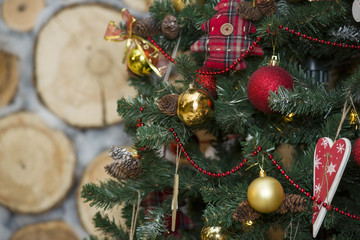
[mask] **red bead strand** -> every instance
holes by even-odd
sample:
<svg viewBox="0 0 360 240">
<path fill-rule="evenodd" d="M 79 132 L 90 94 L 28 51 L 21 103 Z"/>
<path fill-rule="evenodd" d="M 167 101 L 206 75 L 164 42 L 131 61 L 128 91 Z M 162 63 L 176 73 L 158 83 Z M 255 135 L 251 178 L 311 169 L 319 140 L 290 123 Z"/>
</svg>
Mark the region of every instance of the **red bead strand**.
<svg viewBox="0 0 360 240">
<path fill-rule="evenodd" d="M 279 170 L 281 174 L 285 176 L 287 180 L 289 180 L 292 185 L 302 193 L 304 193 L 307 197 L 311 199 L 311 201 L 316 202 L 317 206 L 315 205 L 313 208 L 313 211 L 319 211 L 319 207 L 318 206 L 322 206 L 326 208 L 327 211 L 331 211 L 333 210 L 349 218 L 360 220 L 360 216 L 358 217 L 357 215 L 346 212 L 343 210 L 338 209 L 340 208 L 335 208 L 334 206 L 320 200 L 316 200 L 316 197 L 311 195 L 311 194 L 312 193 L 308 192 L 298 184 L 295 184 L 295 181 L 290 179 L 290 178 L 277 162 L 276 160 L 273 160 L 273 156 L 267 153 L 264 154 L 267 155 L 270 161 L 271 159 L 273 164 Z"/>
<path fill-rule="evenodd" d="M 216 75 L 223 74 L 235 68 L 236 65 L 242 61 L 246 56 L 250 54 L 250 52 L 254 50 L 254 46 L 257 46 L 259 41 L 262 39 L 259 37 L 257 37 L 256 42 L 255 40 L 249 48 L 250 49 L 245 51 L 245 54 L 241 54 L 241 58 L 237 58 L 229 67 L 222 70 L 214 71 L 205 71 L 197 70 L 196 72 L 201 74 L 204 75 Z M 176 64 L 176 61 L 164 51 L 160 47 L 151 37 L 148 37 L 148 39 L 160 52 L 172 62 Z"/>
<path fill-rule="evenodd" d="M 160 52 L 172 62 L 176 64 L 176 61 L 169 55 L 164 51 L 162 49 L 151 37 L 148 37 L 148 39 L 159 51 Z"/>
<path fill-rule="evenodd" d="M 313 207 L 313 211 L 318 211 L 320 206 L 324 206 L 328 212 L 333 210 L 349 218 L 360 220 L 360 216 L 346 212 L 334 206 L 320 200 L 316 200 L 316 197 L 311 195 L 311 193 L 307 191 L 298 184 L 295 184 L 295 181 L 291 179 L 289 175 L 287 175 L 285 170 L 281 167 L 271 154 L 265 152 L 264 155 L 268 157 L 272 162 L 272 163 L 289 182 L 297 189 L 302 193 L 308 197 L 311 201 L 316 202 L 317 206 L 316 205 Z M 169 130 L 173 135 L 185 157 L 191 164 L 196 169 L 201 173 L 213 177 L 225 177 L 230 175 L 235 172 L 240 170 L 248 160 L 245 157 L 242 162 L 237 166 L 228 171 L 220 173 L 213 173 L 202 168 L 193 160 L 191 158 L 185 150 L 183 146 L 184 146 L 174 129 L 170 128 Z M 258 147 L 256 150 L 251 153 L 251 156 L 255 156 L 262 151 L 262 147 Z M 151 147 L 148 145 L 145 147 L 140 147 L 139 151 L 145 151 L 143 150 L 148 149 Z M 142 119 L 141 121 L 140 117 L 137 121 L 142 124 L 143 127 Z M 142 106 L 139 111 L 142 113 L 144 109 Z M 140 155 L 136 156 L 140 159 Z"/>
<path fill-rule="evenodd" d="M 279 25 L 279 30 L 283 30 L 291 33 L 292 34 L 307 40 L 316 42 L 316 43 L 320 42 L 321 44 L 325 44 L 330 46 L 342 48 L 348 48 L 350 47 L 352 49 L 360 49 L 360 45 L 355 46 L 353 45 L 339 43 L 322 40 L 317 39 L 319 38 L 308 36 L 299 32 L 295 32 L 295 30 L 294 29 L 290 29 L 287 27 L 283 28 L 285 27 L 283 25 Z M 267 33 L 271 34 L 270 31 L 267 31 Z"/>
</svg>

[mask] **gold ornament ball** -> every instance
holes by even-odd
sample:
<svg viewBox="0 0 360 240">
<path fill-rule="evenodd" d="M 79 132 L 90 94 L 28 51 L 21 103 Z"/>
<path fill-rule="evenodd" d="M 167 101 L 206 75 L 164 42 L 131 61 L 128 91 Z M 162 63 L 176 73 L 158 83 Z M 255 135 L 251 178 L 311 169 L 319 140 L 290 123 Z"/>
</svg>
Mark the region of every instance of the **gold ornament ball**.
<svg viewBox="0 0 360 240">
<path fill-rule="evenodd" d="M 135 146 L 133 146 L 126 149 L 131 153 L 134 158 L 138 158 L 138 154 L 137 150 Z"/>
<path fill-rule="evenodd" d="M 221 227 L 203 227 L 201 233 L 201 240 L 227 240 L 226 235 L 220 233 L 221 231 Z"/>
<path fill-rule="evenodd" d="M 266 173 L 262 170 L 260 173 L 260 177 L 256 179 L 249 185 L 247 193 L 248 201 L 251 207 L 257 211 L 261 213 L 269 213 L 274 211 L 278 209 L 281 205 L 284 199 L 284 193 L 283 188 L 279 181 L 272 177 L 266 176 Z"/>
<path fill-rule="evenodd" d="M 184 0 L 173 0 L 174 4 L 174 6 L 175 10 L 179 12 L 183 9 L 184 9 L 185 5 L 186 4 L 182 1 Z"/>
<path fill-rule="evenodd" d="M 180 120 L 184 123 L 190 126 L 202 124 L 212 117 L 214 112 L 214 103 L 212 98 L 208 92 L 202 89 L 190 87 L 189 89 L 184 92 L 179 96 L 177 108 L 177 114 Z"/>
<path fill-rule="evenodd" d="M 129 52 L 127 56 L 127 64 L 132 73 L 142 76 L 140 75 L 150 74 L 151 69 L 148 63 L 147 63 L 145 54 L 142 53 L 138 48 L 134 47 Z"/>
</svg>

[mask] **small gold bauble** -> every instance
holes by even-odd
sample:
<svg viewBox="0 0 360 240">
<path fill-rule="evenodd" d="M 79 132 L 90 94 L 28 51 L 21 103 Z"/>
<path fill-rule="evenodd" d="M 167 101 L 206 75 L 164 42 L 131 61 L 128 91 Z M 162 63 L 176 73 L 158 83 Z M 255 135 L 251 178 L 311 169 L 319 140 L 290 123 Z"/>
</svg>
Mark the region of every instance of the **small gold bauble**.
<svg viewBox="0 0 360 240">
<path fill-rule="evenodd" d="M 138 48 L 134 47 L 129 52 L 127 56 L 127 64 L 132 73 L 142 76 L 140 75 L 150 74 L 151 69 L 149 65 L 146 60 L 146 55 L 141 52 Z"/>
<path fill-rule="evenodd" d="M 135 146 L 133 146 L 126 149 L 131 153 L 134 158 L 138 158 L 138 153 Z"/>
<path fill-rule="evenodd" d="M 201 240 L 227 240 L 226 235 L 220 233 L 221 231 L 221 227 L 203 227 L 201 233 Z"/>
<path fill-rule="evenodd" d="M 198 125 L 203 123 L 212 117 L 214 112 L 214 103 L 212 98 L 208 92 L 204 90 L 196 88 L 191 87 L 187 90 L 181 94 L 178 100 L 177 110 L 177 114 L 180 120 L 184 123 L 190 126 L 194 125 Z"/>
<path fill-rule="evenodd" d="M 274 211 L 278 209 L 282 203 L 284 199 L 284 193 L 283 188 L 279 181 L 272 177 L 266 176 L 266 174 L 262 169 L 260 172 L 260 177 L 256 179 L 249 185 L 247 193 L 248 201 L 251 207 L 255 210 L 261 213 L 269 213 Z"/>
<path fill-rule="evenodd" d="M 184 9 L 185 5 L 186 4 L 182 1 L 184 0 L 173 0 L 174 4 L 174 6 L 175 10 L 179 12 L 183 9 Z"/>
<path fill-rule="evenodd" d="M 358 116 L 354 109 L 351 109 L 349 116 L 350 124 L 353 125 L 358 123 Z"/>
</svg>

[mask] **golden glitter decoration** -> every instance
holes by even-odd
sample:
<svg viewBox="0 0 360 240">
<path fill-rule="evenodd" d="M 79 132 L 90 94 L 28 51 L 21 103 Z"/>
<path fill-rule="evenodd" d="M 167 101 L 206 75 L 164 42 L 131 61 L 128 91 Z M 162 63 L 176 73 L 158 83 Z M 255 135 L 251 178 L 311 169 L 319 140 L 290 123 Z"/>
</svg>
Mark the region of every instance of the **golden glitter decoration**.
<svg viewBox="0 0 360 240">
<path fill-rule="evenodd" d="M 269 213 L 274 211 L 278 209 L 281 205 L 284 199 L 284 193 L 283 188 L 279 181 L 272 177 L 266 176 L 265 171 L 261 170 L 258 178 L 256 179 L 249 185 L 247 193 L 248 201 L 251 207 L 255 210 L 261 213 Z"/>
<path fill-rule="evenodd" d="M 287 123 L 293 121 L 293 118 L 295 114 L 294 113 L 290 113 L 286 115 L 283 115 L 282 118 L 285 123 Z"/>
<path fill-rule="evenodd" d="M 254 221 L 248 220 L 249 221 L 245 221 L 245 225 L 250 226 L 252 226 L 254 223 Z"/>
<path fill-rule="evenodd" d="M 220 233 L 221 231 L 221 227 L 203 227 L 201 233 L 201 240 L 225 240 L 227 239 L 226 235 Z"/>
<path fill-rule="evenodd" d="M 212 98 L 208 92 L 202 89 L 196 88 L 193 86 L 189 86 L 191 87 L 181 94 L 178 100 L 177 110 L 177 114 L 180 120 L 187 125 L 192 126 L 201 124 L 212 118 L 214 111 L 214 103 Z"/>
<path fill-rule="evenodd" d="M 349 116 L 350 124 L 353 125 L 358 123 L 358 116 L 355 111 L 354 109 L 351 109 Z"/>
</svg>

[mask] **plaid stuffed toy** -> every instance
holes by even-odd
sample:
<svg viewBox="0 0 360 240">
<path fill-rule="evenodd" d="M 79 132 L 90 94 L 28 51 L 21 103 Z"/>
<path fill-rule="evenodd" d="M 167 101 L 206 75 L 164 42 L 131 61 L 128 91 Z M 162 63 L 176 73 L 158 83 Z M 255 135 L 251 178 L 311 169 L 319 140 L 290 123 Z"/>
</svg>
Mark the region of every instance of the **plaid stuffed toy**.
<svg viewBox="0 0 360 240">
<path fill-rule="evenodd" d="M 209 34 L 202 37 L 190 47 L 192 52 L 208 52 L 209 56 L 204 65 L 209 68 L 220 69 L 224 69 L 230 66 L 244 51 L 249 49 L 249 46 L 253 43 L 248 34 L 256 32 L 255 27 L 251 21 L 239 17 L 237 10 L 237 5 L 244 0 L 222 0 L 214 8 L 217 13 L 209 20 L 202 24 L 201 28 Z M 263 51 L 261 47 L 257 46 L 254 46 L 254 50 L 250 54 L 257 55 L 263 55 Z M 247 65 L 245 61 L 242 61 L 237 64 L 234 70 L 246 69 Z"/>
</svg>

